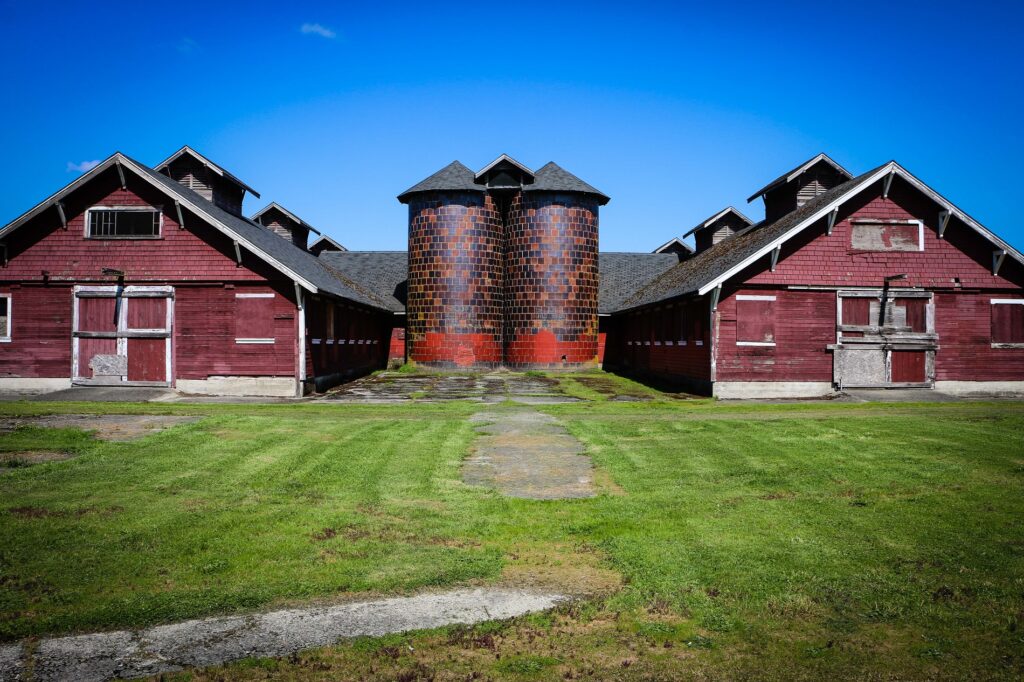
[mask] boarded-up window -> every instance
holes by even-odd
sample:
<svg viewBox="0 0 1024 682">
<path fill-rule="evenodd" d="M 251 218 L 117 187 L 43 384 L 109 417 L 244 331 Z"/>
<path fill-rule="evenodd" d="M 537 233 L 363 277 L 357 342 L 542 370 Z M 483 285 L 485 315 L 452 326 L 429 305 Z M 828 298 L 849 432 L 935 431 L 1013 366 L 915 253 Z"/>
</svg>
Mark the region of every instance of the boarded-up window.
<svg viewBox="0 0 1024 682">
<path fill-rule="evenodd" d="M 910 328 L 911 332 L 922 333 L 928 332 L 926 314 L 928 300 L 924 298 L 898 298 L 893 302 L 896 309 L 902 308 L 905 326 Z"/>
<path fill-rule="evenodd" d="M 699 303 L 695 303 L 689 306 L 688 312 L 691 324 L 690 325 L 691 337 L 695 344 L 699 345 L 703 344 L 704 337 L 705 319 L 703 306 Z"/>
<path fill-rule="evenodd" d="M 11 299 L 10 295 L 0 295 L 0 341 L 11 341 Z"/>
<path fill-rule="evenodd" d="M 775 346 L 775 341 L 775 296 L 753 296 L 737 295 L 737 345 L 758 345 Z"/>
<path fill-rule="evenodd" d="M 881 222 L 853 222 L 851 233 L 851 247 L 856 250 L 877 251 L 923 251 L 923 229 L 921 223 L 916 221 L 911 223 Z"/>
<path fill-rule="evenodd" d="M 873 299 L 866 297 L 844 297 L 842 300 L 842 324 L 845 326 L 870 326 L 872 322 L 871 319 L 871 302 Z"/>
<path fill-rule="evenodd" d="M 273 313 L 274 293 L 238 293 L 236 297 L 235 323 L 236 327 L 236 343 L 274 343 L 274 317 Z"/>
<path fill-rule="evenodd" d="M 1024 300 L 1003 299 L 1001 300 L 992 300 L 991 311 L 991 339 L 993 344 L 1024 344 Z"/>
</svg>

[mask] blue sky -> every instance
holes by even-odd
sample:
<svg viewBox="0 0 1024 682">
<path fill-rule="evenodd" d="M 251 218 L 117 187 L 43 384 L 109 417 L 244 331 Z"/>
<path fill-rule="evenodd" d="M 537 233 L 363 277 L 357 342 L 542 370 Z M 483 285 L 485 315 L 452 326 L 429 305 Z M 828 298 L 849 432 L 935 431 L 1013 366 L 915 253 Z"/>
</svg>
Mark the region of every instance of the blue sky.
<svg viewBox="0 0 1024 682">
<path fill-rule="evenodd" d="M 613 197 L 601 216 L 602 250 L 650 250 L 730 203 L 754 218 L 762 216 L 761 203 L 745 204 L 747 196 L 780 173 L 823 150 L 856 174 L 893 158 L 1016 246 L 1024 246 L 1024 225 L 1019 216 L 1020 159 L 1024 156 L 1024 55 L 1019 45 L 1024 3 L 863 2 L 849 3 L 528 3 L 249 3 L 206 5 L 143 2 L 49 3 L 25 0 L 0 0 L 0 58 L 4 71 L 0 128 L 7 160 L 0 168 L 0 224 L 6 223 L 75 177 L 80 165 L 119 150 L 153 166 L 186 142 L 260 190 L 263 200 L 246 199 L 247 214 L 276 200 L 352 249 L 405 249 L 407 212 L 394 196 L 455 158 L 477 169 L 504 152 L 535 168 L 552 159 Z"/>
</svg>

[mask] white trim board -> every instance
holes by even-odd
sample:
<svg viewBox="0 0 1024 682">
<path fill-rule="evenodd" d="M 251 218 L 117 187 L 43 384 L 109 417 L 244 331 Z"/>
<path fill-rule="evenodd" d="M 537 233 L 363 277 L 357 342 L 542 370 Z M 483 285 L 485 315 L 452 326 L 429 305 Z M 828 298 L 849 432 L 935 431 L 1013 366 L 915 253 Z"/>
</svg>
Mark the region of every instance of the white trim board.
<svg viewBox="0 0 1024 682">
<path fill-rule="evenodd" d="M 939 205 L 994 244 L 1005 251 L 1020 263 L 1024 264 L 1024 256 L 1012 247 L 911 174 L 893 160 L 878 169 L 859 183 L 831 202 L 825 205 L 749 256 L 717 276 L 699 288 L 696 294 L 704 295 L 769 253 L 819 220 L 825 218 L 828 214 L 888 175 L 893 174 L 899 176 Z"/>
</svg>

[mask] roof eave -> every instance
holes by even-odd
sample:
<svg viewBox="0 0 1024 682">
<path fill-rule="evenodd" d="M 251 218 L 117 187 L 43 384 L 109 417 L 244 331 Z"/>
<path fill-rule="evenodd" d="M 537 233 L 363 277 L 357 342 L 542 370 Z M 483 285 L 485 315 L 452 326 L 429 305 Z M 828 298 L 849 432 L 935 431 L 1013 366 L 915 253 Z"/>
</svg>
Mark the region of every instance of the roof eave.
<svg viewBox="0 0 1024 682">
<path fill-rule="evenodd" d="M 158 172 L 185 153 L 189 153 L 208 167 L 212 169 L 220 175 L 229 179 L 251 194 L 256 198 L 260 198 L 260 194 L 236 176 L 217 164 L 213 162 L 189 146 L 185 145 L 154 168 Z"/>
<path fill-rule="evenodd" d="M 777 187 L 790 182 L 811 167 L 819 162 L 824 161 L 830 165 L 842 174 L 848 179 L 852 179 L 853 175 L 846 169 L 832 159 L 826 153 L 820 153 L 814 157 L 800 165 L 785 175 L 776 179 L 767 185 L 747 199 L 747 204 L 751 202 Z"/>
</svg>

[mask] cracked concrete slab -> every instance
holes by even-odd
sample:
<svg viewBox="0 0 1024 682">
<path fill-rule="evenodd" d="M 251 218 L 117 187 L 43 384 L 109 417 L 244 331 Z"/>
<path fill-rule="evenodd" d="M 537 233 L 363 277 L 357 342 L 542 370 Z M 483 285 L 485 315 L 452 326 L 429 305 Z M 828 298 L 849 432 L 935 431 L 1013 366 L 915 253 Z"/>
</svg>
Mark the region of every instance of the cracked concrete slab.
<svg viewBox="0 0 1024 682">
<path fill-rule="evenodd" d="M 542 500 L 592 497 L 595 493 L 592 484 L 593 475 L 591 460 L 585 454 L 583 445 L 575 438 L 552 416 L 530 409 L 478 412 L 470 420 L 480 424 L 475 430 L 482 435 L 476 441 L 474 454 L 463 462 L 463 479 L 467 484 L 489 486 L 511 497 Z"/>
<path fill-rule="evenodd" d="M 136 631 L 121 631 L 51 638 L 40 642 L 33 656 L 34 680 L 45 682 L 64 680 L 98 682 L 118 678 L 132 678 L 219 664 L 243 658 L 281 656 L 312 647 L 326 646 L 351 637 L 373 636 L 459 624 L 471 624 L 491 620 L 501 620 L 551 608 L 568 599 L 565 595 L 504 588 L 475 588 L 330 606 L 316 606 L 237 616 L 193 620 Z M 0 648 L 0 681 L 15 680 L 23 661 L 20 645 Z"/>
<path fill-rule="evenodd" d="M 475 372 L 407 374 L 400 372 L 382 372 L 344 385 L 329 392 L 318 400 L 367 403 L 372 404 L 400 403 L 413 400 L 426 401 L 441 401 L 464 400 L 493 404 L 505 401 L 548 403 L 578 402 L 578 399 L 565 395 L 557 381 L 546 377 L 535 377 L 513 372 L 497 370 L 489 372 Z"/>
</svg>

